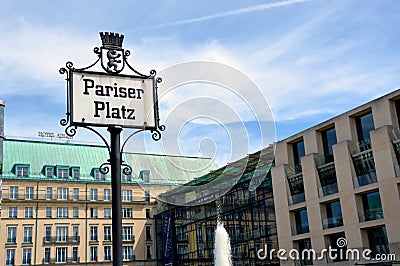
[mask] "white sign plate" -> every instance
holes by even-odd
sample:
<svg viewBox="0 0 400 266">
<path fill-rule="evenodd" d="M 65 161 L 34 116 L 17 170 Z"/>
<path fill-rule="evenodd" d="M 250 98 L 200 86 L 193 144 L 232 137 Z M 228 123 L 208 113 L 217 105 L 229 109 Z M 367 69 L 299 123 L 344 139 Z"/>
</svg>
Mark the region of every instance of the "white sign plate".
<svg viewBox="0 0 400 266">
<path fill-rule="evenodd" d="M 120 126 L 130 128 L 149 128 L 156 127 L 154 78 L 149 76 L 149 78 L 124 75 L 113 75 L 94 72 L 76 71 L 72 70 L 71 95 L 71 111 L 72 123 L 80 125 L 109 126 Z"/>
</svg>

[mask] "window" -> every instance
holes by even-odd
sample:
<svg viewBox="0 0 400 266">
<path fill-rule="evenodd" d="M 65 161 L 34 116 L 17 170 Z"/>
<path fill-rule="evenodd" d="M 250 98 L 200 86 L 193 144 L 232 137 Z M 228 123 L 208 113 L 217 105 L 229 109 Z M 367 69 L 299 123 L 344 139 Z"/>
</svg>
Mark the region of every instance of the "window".
<svg viewBox="0 0 400 266">
<path fill-rule="evenodd" d="M 68 207 L 57 207 L 57 218 L 68 218 Z"/>
<path fill-rule="evenodd" d="M 324 229 L 337 227 L 343 225 L 342 214 L 341 210 L 340 201 L 335 201 L 326 204 L 326 215 L 327 217 L 323 222 Z"/>
<path fill-rule="evenodd" d="M 68 168 L 57 168 L 57 176 L 58 178 L 67 179 L 68 177 Z"/>
<path fill-rule="evenodd" d="M 73 207 L 73 218 L 79 218 L 79 208 L 77 207 Z"/>
<path fill-rule="evenodd" d="M 133 246 L 123 246 L 123 261 L 128 261 L 133 260 Z"/>
<path fill-rule="evenodd" d="M 25 218 L 33 218 L 33 207 L 25 207 Z"/>
<path fill-rule="evenodd" d="M 361 221 L 369 221 L 383 218 L 383 214 L 379 191 L 361 195 L 362 199 L 362 200 L 364 215 L 364 217 L 362 217 Z"/>
<path fill-rule="evenodd" d="M 19 177 L 28 177 L 28 168 L 30 167 L 26 166 L 16 166 L 16 176 Z"/>
<path fill-rule="evenodd" d="M 301 156 L 302 158 L 305 154 L 304 141 L 303 140 L 296 142 L 292 143 L 293 157 L 295 169 L 296 173 L 301 172 Z"/>
<path fill-rule="evenodd" d="M 98 208 L 90 208 L 90 217 L 93 218 L 98 218 Z"/>
<path fill-rule="evenodd" d="M 96 180 L 105 180 L 105 175 L 100 172 L 99 169 L 95 169 L 94 172 L 94 176 Z"/>
<path fill-rule="evenodd" d="M 302 254 L 303 250 L 308 250 L 312 248 L 311 244 L 311 240 L 308 238 L 304 239 L 301 240 L 297 241 L 296 240 L 297 247 L 298 245 L 297 249 L 299 252 L 299 254 Z M 313 264 L 312 260 L 308 260 L 306 256 L 305 260 L 303 260 L 299 263 L 302 265 L 311 265 Z"/>
<path fill-rule="evenodd" d="M 296 234 L 301 234 L 310 232 L 309 231 L 309 226 L 308 221 L 307 210 L 305 209 L 297 211 L 294 212 L 296 227 Z"/>
<path fill-rule="evenodd" d="M 98 199 L 98 190 L 96 189 L 91 189 L 90 192 L 90 200 L 93 201 L 97 201 Z"/>
<path fill-rule="evenodd" d="M 91 226 L 90 229 L 90 241 L 96 241 L 97 243 L 98 239 L 98 227 L 96 226 Z"/>
<path fill-rule="evenodd" d="M 133 227 L 131 226 L 123 226 L 123 235 L 122 237 L 123 241 L 132 241 L 133 239 Z"/>
<path fill-rule="evenodd" d="M 24 265 L 30 265 L 31 261 L 31 248 L 23 248 L 23 252 L 22 263 Z"/>
<path fill-rule="evenodd" d="M 104 246 L 104 261 L 111 261 L 111 246 Z"/>
<path fill-rule="evenodd" d="M 150 202 L 150 192 L 146 190 L 145 193 L 145 200 L 146 202 Z"/>
<path fill-rule="evenodd" d="M 389 249 L 387 236 L 386 231 L 384 226 L 380 226 L 380 227 L 373 228 L 369 228 L 368 227 L 367 232 L 369 247 L 372 251 L 373 256 L 374 255 L 379 254 L 388 254 L 390 253 Z"/>
<path fill-rule="evenodd" d="M 90 261 L 93 262 L 97 262 L 98 258 L 98 247 L 90 247 Z"/>
<path fill-rule="evenodd" d="M 329 129 L 328 129 L 321 132 L 323 147 L 325 158 L 325 163 L 328 163 L 333 161 L 333 144 L 334 146 L 337 142 L 336 131 L 334 127 Z"/>
<path fill-rule="evenodd" d="M 123 214 L 122 212 L 122 218 L 132 218 L 132 209 L 130 208 L 123 208 L 122 210 Z"/>
<path fill-rule="evenodd" d="M 6 260 L 5 265 L 8 266 L 14 265 L 15 255 L 15 249 L 7 249 L 6 252 Z"/>
<path fill-rule="evenodd" d="M 110 201 L 110 196 L 111 192 L 110 194 L 110 189 L 104 189 L 104 201 Z"/>
<path fill-rule="evenodd" d="M 12 199 L 18 199 L 18 186 L 10 186 L 10 194 L 9 198 Z"/>
<path fill-rule="evenodd" d="M 73 188 L 73 199 L 74 201 L 78 201 L 79 199 L 79 188 Z"/>
<path fill-rule="evenodd" d="M 372 112 L 369 112 L 365 114 L 355 118 L 357 131 L 358 141 L 363 142 L 370 143 L 370 131 L 375 129 L 374 128 L 374 124 L 373 119 Z"/>
<path fill-rule="evenodd" d="M 56 229 L 56 241 L 59 242 L 67 242 L 68 238 L 68 226 L 57 226 Z"/>
<path fill-rule="evenodd" d="M 45 248 L 44 253 L 44 262 L 45 264 L 49 264 L 50 262 L 50 254 L 51 256 L 50 248 Z"/>
<path fill-rule="evenodd" d="M 147 245 L 146 252 L 148 261 L 149 260 L 153 259 L 152 258 L 151 245 Z"/>
<path fill-rule="evenodd" d="M 123 173 L 121 173 L 121 181 L 126 182 L 130 182 L 131 180 L 131 175 L 127 175 Z"/>
<path fill-rule="evenodd" d="M 46 207 L 46 218 L 52 218 L 52 207 Z"/>
<path fill-rule="evenodd" d="M 45 226 L 45 242 L 50 242 L 51 240 L 51 230 L 52 232 L 51 228 L 52 230 L 51 226 Z"/>
<path fill-rule="evenodd" d="M 54 168 L 52 167 L 46 167 L 45 169 L 45 173 L 47 178 L 53 178 L 54 172 Z"/>
<path fill-rule="evenodd" d="M 150 182 L 150 171 L 148 170 L 142 170 L 141 172 L 140 170 L 140 175 L 139 175 L 142 180 L 147 183 Z"/>
<path fill-rule="evenodd" d="M 111 241 L 111 226 L 104 226 L 104 241 Z"/>
<path fill-rule="evenodd" d="M 74 225 L 72 229 L 73 229 L 73 235 L 72 233 L 73 239 L 74 242 L 79 242 L 80 238 L 79 237 L 79 226 L 75 225 Z"/>
<path fill-rule="evenodd" d="M 146 209 L 146 217 L 147 219 L 151 218 L 150 211 L 150 209 Z"/>
<path fill-rule="evenodd" d="M 111 208 L 104 208 L 104 218 L 111 218 Z"/>
<path fill-rule="evenodd" d="M 7 243 L 14 244 L 16 243 L 16 236 L 17 230 L 16 232 L 17 228 L 15 227 L 7 227 Z"/>
<path fill-rule="evenodd" d="M 151 238 L 151 225 L 146 225 L 146 240 L 151 240 L 152 236 Z"/>
<path fill-rule="evenodd" d="M 47 200 L 51 200 L 52 198 L 52 187 L 47 187 L 46 192 L 46 198 Z"/>
<path fill-rule="evenodd" d="M 56 262 L 59 263 L 66 263 L 67 261 L 67 249 L 69 248 L 65 247 L 59 247 L 61 248 L 56 248 Z"/>
<path fill-rule="evenodd" d="M 24 227 L 24 243 L 32 243 L 32 227 L 30 226 L 26 226 L 28 227 Z"/>
<path fill-rule="evenodd" d="M 122 201 L 125 202 L 131 202 L 132 200 L 132 190 L 122 190 Z"/>
<path fill-rule="evenodd" d="M 71 175 L 73 179 L 79 179 L 80 175 L 80 169 L 76 167 L 73 167 L 71 170 Z"/>
<path fill-rule="evenodd" d="M 68 188 L 57 188 L 57 199 L 60 200 L 68 200 Z"/>
<path fill-rule="evenodd" d="M 72 262 L 78 262 L 78 247 L 73 247 L 72 258 Z"/>
<path fill-rule="evenodd" d="M 18 208 L 16 207 L 9 207 L 9 218 L 17 218 L 17 216 Z"/>
<path fill-rule="evenodd" d="M 34 198 L 34 187 L 26 187 L 25 199 L 29 200 L 33 200 Z"/>
</svg>

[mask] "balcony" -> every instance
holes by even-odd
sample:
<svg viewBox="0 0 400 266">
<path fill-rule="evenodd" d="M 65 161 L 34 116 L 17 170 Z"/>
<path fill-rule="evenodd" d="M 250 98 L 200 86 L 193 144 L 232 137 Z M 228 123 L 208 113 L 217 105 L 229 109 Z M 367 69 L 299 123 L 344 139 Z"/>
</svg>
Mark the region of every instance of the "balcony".
<svg viewBox="0 0 400 266">
<path fill-rule="evenodd" d="M 382 219 L 384 218 L 382 209 L 380 208 L 376 209 L 366 209 L 363 214 L 360 218 L 360 222 L 370 221 L 375 220 Z"/>
<path fill-rule="evenodd" d="M 305 193 L 300 193 L 295 195 L 289 196 L 288 201 L 289 205 L 292 205 L 300 203 L 305 202 Z"/>
<path fill-rule="evenodd" d="M 356 173 L 356 177 L 353 180 L 354 186 L 355 188 L 371 184 L 377 182 L 377 179 L 375 165 L 373 156 L 372 149 L 368 149 L 370 150 L 366 150 L 356 153 L 352 154 L 352 158 L 354 167 Z"/>
<path fill-rule="evenodd" d="M 42 264 L 52 264 L 50 265 L 58 264 L 75 263 L 79 263 L 80 261 L 80 257 L 75 258 L 69 257 L 68 258 L 64 258 L 66 259 L 64 260 L 57 261 L 56 258 L 46 259 L 47 258 L 42 259 Z"/>
<path fill-rule="evenodd" d="M 309 228 L 308 224 L 296 224 L 296 233 L 294 234 L 298 235 L 296 234 L 301 234 L 308 233 L 309 232 Z"/>
<path fill-rule="evenodd" d="M 326 218 L 325 217 L 322 221 L 323 227 L 325 229 L 333 228 L 341 226 L 343 226 L 343 220 L 341 216 L 336 217 Z"/>
<path fill-rule="evenodd" d="M 80 236 L 72 236 L 64 237 L 50 236 L 46 236 L 44 237 L 43 238 L 43 243 L 44 245 L 63 244 L 69 244 L 80 243 Z"/>
<path fill-rule="evenodd" d="M 135 237 L 134 235 L 131 236 L 126 238 L 125 239 L 123 235 L 123 241 L 122 239 L 123 243 L 127 243 L 134 244 L 135 242 Z"/>
<path fill-rule="evenodd" d="M 333 194 L 338 193 L 338 188 L 337 183 L 331 183 L 333 184 L 326 185 L 318 188 L 319 196 L 320 197 L 327 196 Z"/>
<path fill-rule="evenodd" d="M 6 244 L 16 244 L 16 237 L 10 237 L 12 238 L 7 238 L 7 240 Z"/>
</svg>

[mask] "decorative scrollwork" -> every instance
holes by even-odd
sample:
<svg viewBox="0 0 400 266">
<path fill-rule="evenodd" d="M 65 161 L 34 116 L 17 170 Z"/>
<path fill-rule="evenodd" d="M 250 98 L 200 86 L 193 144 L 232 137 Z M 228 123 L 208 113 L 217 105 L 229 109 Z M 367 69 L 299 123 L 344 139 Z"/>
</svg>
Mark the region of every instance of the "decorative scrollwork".
<svg viewBox="0 0 400 266">
<path fill-rule="evenodd" d="M 66 64 L 66 66 L 68 69 L 72 69 L 73 67 L 73 63 L 70 61 L 69 60 Z"/>
<path fill-rule="evenodd" d="M 65 129 L 65 133 L 70 137 L 71 137 L 75 136 L 77 127 L 75 126 L 70 125 Z"/>
<path fill-rule="evenodd" d="M 124 52 L 125 58 L 126 60 L 126 57 L 130 56 L 131 52 L 129 50 L 125 50 Z"/>
<path fill-rule="evenodd" d="M 123 167 L 122 171 L 124 175 L 131 175 L 133 170 L 132 169 L 130 165 L 122 163 L 121 166 Z"/>
<path fill-rule="evenodd" d="M 157 129 L 155 130 L 151 130 L 152 135 L 152 139 L 155 141 L 157 141 L 161 139 L 161 132 Z"/>
<path fill-rule="evenodd" d="M 162 78 L 161 77 L 157 77 L 156 80 L 157 83 L 161 83 L 162 82 Z"/>
<path fill-rule="evenodd" d="M 99 170 L 102 174 L 106 175 L 105 174 L 109 173 L 109 166 L 107 166 L 111 164 L 108 162 L 104 162 L 106 163 L 101 164 L 99 168 Z"/>
<path fill-rule="evenodd" d="M 101 51 L 99 47 L 95 47 L 93 50 L 94 53 L 99 55 L 100 57 Z"/>
<path fill-rule="evenodd" d="M 66 113 L 66 115 L 67 117 L 60 120 L 60 125 L 65 126 L 69 123 L 69 119 L 70 117 L 69 113 Z"/>
<path fill-rule="evenodd" d="M 150 76 L 156 76 L 157 73 L 156 70 L 154 70 L 154 69 L 150 71 Z"/>
<path fill-rule="evenodd" d="M 67 73 L 68 70 L 65 68 L 63 67 L 59 69 L 59 73 L 63 75 L 63 74 Z"/>
<path fill-rule="evenodd" d="M 166 127 L 165 125 L 159 125 L 158 129 L 161 131 L 165 131 Z"/>
</svg>

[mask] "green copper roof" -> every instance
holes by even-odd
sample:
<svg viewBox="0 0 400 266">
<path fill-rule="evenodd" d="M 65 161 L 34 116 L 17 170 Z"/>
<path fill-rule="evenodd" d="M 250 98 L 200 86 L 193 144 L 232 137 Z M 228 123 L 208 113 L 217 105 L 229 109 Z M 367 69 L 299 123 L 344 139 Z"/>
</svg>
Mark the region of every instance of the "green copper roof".
<svg viewBox="0 0 400 266">
<path fill-rule="evenodd" d="M 55 170 L 57 166 L 79 167 L 80 171 L 80 176 L 79 181 L 96 181 L 93 176 L 93 170 L 97 168 L 108 159 L 108 153 L 107 148 L 100 146 L 94 146 L 78 144 L 47 142 L 19 140 L 5 139 L 3 153 L 3 179 L 16 178 L 16 165 L 29 165 L 29 178 L 42 179 L 49 179 L 45 177 L 44 166 L 53 166 Z M 141 170 L 150 170 L 150 183 L 160 184 L 171 183 L 175 184 L 187 182 L 197 177 L 204 175 L 217 168 L 218 166 L 208 158 L 176 156 L 166 155 L 131 153 L 123 153 L 123 160 L 133 168 L 133 180 L 137 181 Z M 110 182 L 110 175 L 105 175 L 106 182 Z"/>
</svg>

